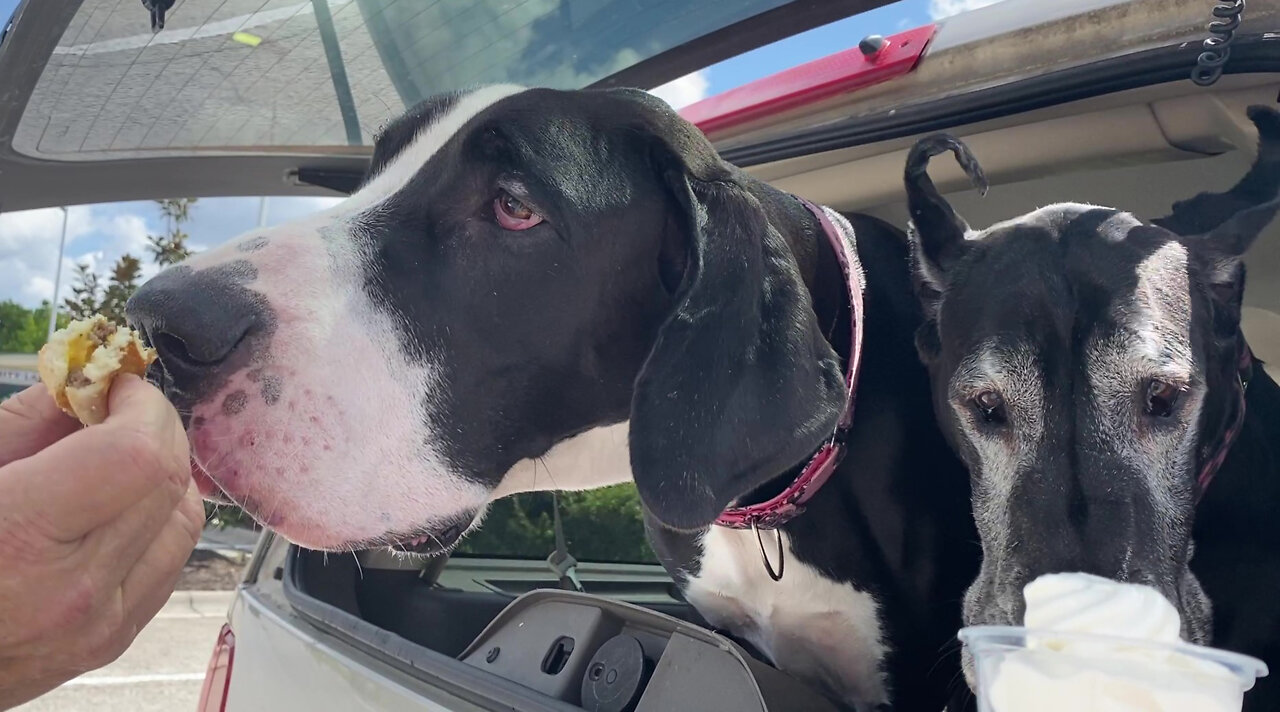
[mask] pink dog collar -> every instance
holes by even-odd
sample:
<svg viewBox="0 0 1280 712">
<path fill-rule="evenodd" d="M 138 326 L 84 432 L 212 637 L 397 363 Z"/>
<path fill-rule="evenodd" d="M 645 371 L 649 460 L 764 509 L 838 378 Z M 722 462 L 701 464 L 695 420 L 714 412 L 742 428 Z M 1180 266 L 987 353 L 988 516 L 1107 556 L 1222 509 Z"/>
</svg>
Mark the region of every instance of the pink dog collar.
<svg viewBox="0 0 1280 712">
<path fill-rule="evenodd" d="M 823 209 L 803 199 L 799 199 L 815 216 L 831 244 L 846 278 L 849 294 L 853 327 L 848 369 L 846 375 L 847 396 L 845 410 L 832 436 L 809 461 L 799 476 L 781 493 L 765 502 L 739 507 L 730 507 L 720 514 L 715 523 L 720 526 L 733 529 L 773 530 L 804 512 L 804 506 L 828 480 L 845 455 L 844 436 L 852 422 L 855 390 L 859 371 L 863 330 L 863 288 L 860 271 L 854 268 L 857 263 L 857 257 L 848 241 L 843 238 Z"/>
</svg>

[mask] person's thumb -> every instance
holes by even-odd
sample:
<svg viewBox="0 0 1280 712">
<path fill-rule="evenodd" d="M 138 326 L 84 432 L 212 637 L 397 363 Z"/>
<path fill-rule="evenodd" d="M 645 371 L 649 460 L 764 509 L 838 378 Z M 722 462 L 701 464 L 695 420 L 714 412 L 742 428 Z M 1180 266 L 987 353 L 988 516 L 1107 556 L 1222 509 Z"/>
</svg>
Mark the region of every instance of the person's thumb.
<svg viewBox="0 0 1280 712">
<path fill-rule="evenodd" d="M 34 455 L 80 428 L 79 422 L 64 413 L 59 409 L 43 384 L 37 384 L 0 403 L 0 466 Z"/>
</svg>

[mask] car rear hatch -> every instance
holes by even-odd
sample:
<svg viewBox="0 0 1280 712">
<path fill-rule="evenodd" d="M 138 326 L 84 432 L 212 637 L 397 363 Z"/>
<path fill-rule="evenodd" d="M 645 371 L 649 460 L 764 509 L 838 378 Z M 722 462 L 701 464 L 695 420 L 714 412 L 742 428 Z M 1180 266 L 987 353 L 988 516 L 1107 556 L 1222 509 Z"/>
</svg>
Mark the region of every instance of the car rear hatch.
<svg viewBox="0 0 1280 712">
<path fill-rule="evenodd" d="M 832 21 L 890 4 L 882 0 L 755 0 L 731 3 L 693 3 L 676 0 L 564 0 L 557 2 L 418 3 L 412 0 L 240 1 L 185 0 L 172 10 L 165 30 L 151 34 L 146 9 L 132 0 L 43 3 L 22 0 L 5 30 L 0 58 L 0 211 L 169 196 L 330 195 L 352 189 L 367 164 L 373 138 L 382 124 L 425 96 L 483 83 L 507 82 L 564 88 L 634 86 L 650 89 Z M 890 38 L 882 52 L 866 57 L 856 47 L 861 35 L 848 36 L 846 51 L 722 93 L 685 109 L 732 162 L 751 166 L 972 123 L 1039 107 L 1189 76 L 1213 10 L 1204 0 L 1007 0 L 894 35 L 894 26 L 865 26 Z M 1280 2 L 1260 0 L 1250 3 L 1225 71 L 1227 75 L 1273 70 Z"/>
<path fill-rule="evenodd" d="M 485 83 L 513 83 L 561 88 L 626 85 L 650 88 L 772 41 L 884 4 L 886 0 L 746 0 L 727 4 L 673 0 L 564 0 L 557 2 L 420 3 L 415 0 L 341 0 L 285 2 L 186 0 L 170 10 L 166 28 L 152 34 L 147 9 L 135 0 L 90 0 L 53 3 L 25 1 L 18 6 L 0 51 L 0 211 L 167 196 L 326 194 L 349 189 L 365 168 L 378 127 L 427 96 Z"/>
</svg>

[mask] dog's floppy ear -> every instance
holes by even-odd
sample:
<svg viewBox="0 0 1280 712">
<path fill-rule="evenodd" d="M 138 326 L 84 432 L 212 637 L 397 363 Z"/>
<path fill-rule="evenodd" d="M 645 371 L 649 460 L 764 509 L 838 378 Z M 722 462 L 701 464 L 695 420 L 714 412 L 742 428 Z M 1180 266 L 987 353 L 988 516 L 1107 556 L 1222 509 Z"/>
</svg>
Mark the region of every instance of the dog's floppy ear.
<svg viewBox="0 0 1280 712">
<path fill-rule="evenodd" d="M 985 195 L 988 189 L 988 182 L 981 167 L 966 145 L 949 135 L 939 134 L 919 140 L 909 151 L 904 177 L 910 220 L 910 233 L 914 264 L 919 277 L 939 291 L 945 287 L 947 269 L 958 260 L 965 247 L 964 241 L 969 226 L 940 194 L 928 173 L 928 165 L 931 157 L 950 151 L 981 193 Z"/>
<path fill-rule="evenodd" d="M 916 347 L 923 361 L 928 363 L 934 360 L 940 348 L 937 330 L 937 309 L 948 280 L 948 272 L 964 252 L 968 225 L 939 193 L 927 170 L 930 158 L 950 151 L 981 194 L 985 195 L 989 186 L 983 170 L 967 146 L 950 135 L 939 134 L 919 140 L 909 151 L 904 177 L 910 216 L 909 231 L 912 269 L 917 294 L 926 318 L 916 333 Z"/>
<path fill-rule="evenodd" d="M 1151 222 L 1180 236 L 1206 268 L 1207 278 L 1216 299 L 1238 309 L 1243 287 L 1242 257 L 1280 210 L 1280 112 L 1265 106 L 1251 106 L 1247 114 L 1258 129 L 1259 143 L 1257 156 L 1251 168 L 1239 182 L 1225 193 L 1203 193 L 1175 204 L 1170 215 Z"/>
<path fill-rule="evenodd" d="M 675 308 L 662 326 L 635 385 L 630 418 L 630 456 L 634 479 L 646 507 L 657 520 L 674 529 L 693 530 L 708 526 L 731 502 L 801 462 L 833 434 L 847 398 L 840 360 L 822 335 L 798 267 L 784 239 L 769 222 L 759 202 L 701 136 L 687 135 L 684 126 L 664 127 L 653 160 L 671 194 L 687 250 L 684 273 L 674 298 Z"/>
</svg>

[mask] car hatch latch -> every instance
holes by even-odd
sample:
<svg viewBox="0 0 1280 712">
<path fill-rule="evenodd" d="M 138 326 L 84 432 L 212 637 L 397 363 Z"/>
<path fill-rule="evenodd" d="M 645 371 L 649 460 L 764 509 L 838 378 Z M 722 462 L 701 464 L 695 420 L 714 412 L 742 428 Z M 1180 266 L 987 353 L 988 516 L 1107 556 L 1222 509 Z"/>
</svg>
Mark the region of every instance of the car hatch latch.
<svg viewBox="0 0 1280 712">
<path fill-rule="evenodd" d="M 585 592 L 576 570 L 578 562 L 568 551 L 560 513 L 558 496 L 553 494 L 553 522 L 555 541 L 555 550 L 547 557 L 547 563 L 551 570 L 557 575 L 561 589 Z"/>
</svg>

